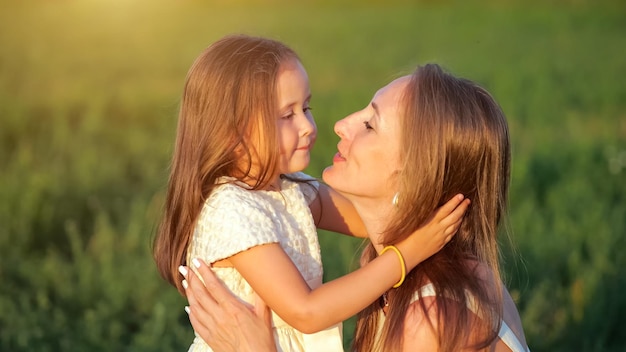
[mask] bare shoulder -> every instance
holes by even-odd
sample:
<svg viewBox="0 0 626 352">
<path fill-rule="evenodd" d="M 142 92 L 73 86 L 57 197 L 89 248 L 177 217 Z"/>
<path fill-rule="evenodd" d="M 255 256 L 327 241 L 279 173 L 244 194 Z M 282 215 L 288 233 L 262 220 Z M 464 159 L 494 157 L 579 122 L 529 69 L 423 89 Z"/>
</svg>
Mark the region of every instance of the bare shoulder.
<svg viewBox="0 0 626 352">
<path fill-rule="evenodd" d="M 438 311 L 436 297 L 423 297 L 418 301 L 411 303 L 405 315 L 403 337 L 403 351 L 428 350 L 438 350 L 438 324 L 437 317 Z M 426 308 L 422 310 L 422 302 Z"/>
<path fill-rule="evenodd" d="M 492 270 L 487 265 L 474 261 L 467 263 L 474 266 L 475 273 L 480 280 L 494 290 L 501 290 L 502 296 L 503 313 L 502 320 L 506 324 L 521 343 L 526 347 L 526 341 L 520 316 L 515 303 L 503 281 L 499 277 L 495 277 Z"/>
</svg>

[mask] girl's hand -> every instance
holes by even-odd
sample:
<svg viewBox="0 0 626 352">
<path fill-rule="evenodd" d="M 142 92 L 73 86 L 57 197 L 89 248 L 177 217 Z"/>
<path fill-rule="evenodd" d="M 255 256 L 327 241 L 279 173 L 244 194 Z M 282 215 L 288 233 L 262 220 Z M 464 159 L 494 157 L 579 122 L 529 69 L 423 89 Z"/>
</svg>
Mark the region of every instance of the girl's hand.
<svg viewBox="0 0 626 352">
<path fill-rule="evenodd" d="M 440 250 L 449 242 L 459 229 L 464 215 L 470 204 L 470 200 L 459 194 L 442 206 L 436 210 L 428 222 L 414 232 L 408 238 L 395 245 L 402 252 L 408 271 Z"/>
<path fill-rule="evenodd" d="M 183 284 L 190 305 L 185 308 L 194 329 L 211 348 L 217 352 L 255 351 L 270 352 L 276 351 L 271 328 L 271 314 L 268 307 L 258 296 L 254 307 L 239 300 L 224 286 L 206 264 L 202 260 L 195 259 L 191 261 L 199 272 L 201 278 L 183 266 L 180 270 L 184 277 Z"/>
</svg>

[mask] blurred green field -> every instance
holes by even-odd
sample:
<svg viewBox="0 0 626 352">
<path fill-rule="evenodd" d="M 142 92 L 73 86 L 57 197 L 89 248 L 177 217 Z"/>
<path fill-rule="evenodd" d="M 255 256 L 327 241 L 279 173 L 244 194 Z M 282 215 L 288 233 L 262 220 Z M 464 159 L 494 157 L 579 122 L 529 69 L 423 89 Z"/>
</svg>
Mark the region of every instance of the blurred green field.
<svg viewBox="0 0 626 352">
<path fill-rule="evenodd" d="M 456 74 L 478 81 L 494 94 L 508 116 L 514 146 L 510 209 L 510 229 L 516 248 L 503 243 L 503 260 L 507 281 L 520 309 L 532 351 L 623 351 L 626 347 L 626 296 L 626 276 L 621 271 L 626 265 L 626 71 L 626 6 L 623 1 L 455 1 L 270 1 L 157 1 L 137 0 L 33 1 L 12 2 L 0 0 L 0 351 L 183 351 L 194 337 L 183 308 L 186 300 L 158 277 L 149 250 L 163 200 L 176 123 L 177 103 L 187 69 L 201 50 L 226 33 L 240 32 L 273 37 L 289 44 L 300 54 L 311 80 L 319 138 L 308 172 L 317 177 L 334 155 L 337 140 L 332 131 L 334 121 L 364 106 L 378 88 L 420 63 L 437 62 Z M 327 280 L 356 267 L 360 242 L 326 233 L 320 233 Z M 344 325 L 346 347 L 354 330 L 352 319 Z"/>
</svg>

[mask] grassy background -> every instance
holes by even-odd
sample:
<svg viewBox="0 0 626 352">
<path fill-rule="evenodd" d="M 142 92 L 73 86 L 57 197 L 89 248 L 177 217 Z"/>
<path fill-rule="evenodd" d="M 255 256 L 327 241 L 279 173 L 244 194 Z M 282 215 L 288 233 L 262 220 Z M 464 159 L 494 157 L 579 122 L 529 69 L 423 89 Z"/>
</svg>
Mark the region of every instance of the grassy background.
<svg viewBox="0 0 626 352">
<path fill-rule="evenodd" d="M 272 37 L 290 44 L 300 55 L 311 78 L 314 112 L 320 131 L 309 172 L 317 177 L 330 162 L 337 140 L 332 131 L 333 122 L 366 104 L 376 89 L 420 63 L 437 62 L 456 74 L 478 81 L 495 95 L 507 114 L 513 139 L 513 162 L 510 209 L 511 230 L 516 247 L 502 246 L 507 281 L 519 307 L 532 351 L 621 351 L 625 348 L 626 276 L 620 271 L 626 264 L 626 89 L 625 85 L 626 7 L 621 1 L 343 1 L 181 1 L 113 0 L 0 2 L 0 351 L 185 351 L 193 336 L 183 308 L 185 300 L 159 279 L 150 255 L 150 245 L 163 199 L 176 122 L 177 103 L 187 69 L 201 50 L 226 33 L 241 32 Z M 329 280 L 355 267 L 359 242 L 321 232 L 326 275 Z M 346 345 L 353 333 L 353 320 L 345 324 Z"/>
</svg>

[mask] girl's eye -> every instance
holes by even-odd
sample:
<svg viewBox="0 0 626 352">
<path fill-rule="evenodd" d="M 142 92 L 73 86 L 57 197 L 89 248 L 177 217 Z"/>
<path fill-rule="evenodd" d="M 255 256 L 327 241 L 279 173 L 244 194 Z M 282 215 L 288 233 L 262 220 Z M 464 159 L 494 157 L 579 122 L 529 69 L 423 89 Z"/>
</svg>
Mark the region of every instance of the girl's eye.
<svg viewBox="0 0 626 352">
<path fill-rule="evenodd" d="M 366 129 L 369 130 L 373 130 L 373 128 L 370 124 L 369 121 L 365 121 L 363 122 L 364 124 Z"/>
<path fill-rule="evenodd" d="M 294 115 L 296 115 L 292 112 L 291 112 L 287 115 L 285 115 L 280 118 L 286 120 L 293 118 Z"/>
<path fill-rule="evenodd" d="M 292 111 L 289 112 L 289 113 L 280 117 L 280 119 L 287 120 L 292 119 L 296 114 Z M 305 107 L 304 106 L 302 110 L 304 114 L 308 114 L 313 109 L 309 106 Z"/>
</svg>

